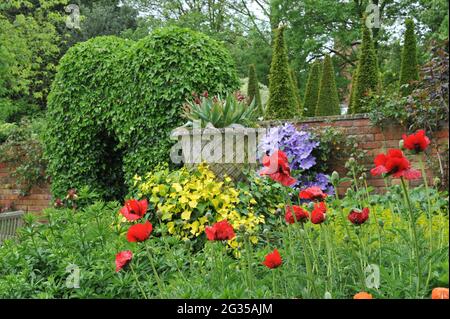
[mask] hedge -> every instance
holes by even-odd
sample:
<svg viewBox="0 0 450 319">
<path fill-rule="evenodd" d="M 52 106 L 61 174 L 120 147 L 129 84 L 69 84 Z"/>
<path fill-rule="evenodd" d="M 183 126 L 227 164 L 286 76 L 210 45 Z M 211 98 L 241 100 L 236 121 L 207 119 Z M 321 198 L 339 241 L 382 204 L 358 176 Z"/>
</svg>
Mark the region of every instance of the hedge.
<svg viewBox="0 0 450 319">
<path fill-rule="evenodd" d="M 193 93 L 207 90 L 212 94 L 223 94 L 239 87 L 239 81 L 231 57 L 221 44 L 200 33 L 176 27 L 157 29 L 149 36 L 136 42 L 120 39 L 112 36 L 98 37 L 71 47 L 62 59 L 49 97 L 48 110 L 48 127 L 46 139 L 46 153 L 49 160 L 48 171 L 52 179 L 52 192 L 57 196 L 65 193 L 67 189 L 87 185 L 107 199 L 122 197 L 128 189 L 122 185 L 129 183 L 135 174 L 143 174 L 159 163 L 169 161 L 169 152 L 173 142 L 169 137 L 171 130 L 184 122 L 182 115 L 182 103 Z"/>
</svg>

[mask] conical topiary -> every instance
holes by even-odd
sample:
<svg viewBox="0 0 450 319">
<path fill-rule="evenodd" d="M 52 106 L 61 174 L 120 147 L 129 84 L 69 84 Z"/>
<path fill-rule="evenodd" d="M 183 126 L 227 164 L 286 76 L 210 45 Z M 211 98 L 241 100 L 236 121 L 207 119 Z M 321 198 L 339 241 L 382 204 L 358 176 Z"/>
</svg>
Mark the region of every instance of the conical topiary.
<svg viewBox="0 0 450 319">
<path fill-rule="evenodd" d="M 348 105 L 347 114 L 351 114 L 355 112 L 352 111 L 352 105 L 354 98 L 355 92 L 355 88 L 357 73 L 357 69 L 354 69 L 353 73 L 352 74 L 351 84 L 350 93 L 348 101 Z"/>
<path fill-rule="evenodd" d="M 286 46 L 284 36 L 284 26 L 283 26 L 275 30 L 276 35 L 274 41 L 271 66 L 269 76 L 269 98 L 266 108 L 265 117 L 268 119 L 287 119 L 294 118 L 298 113 L 296 100 L 291 78 L 289 71 L 289 66 Z"/>
<path fill-rule="evenodd" d="M 300 118 L 303 114 L 303 111 L 298 87 L 298 83 L 297 78 L 292 68 L 290 68 L 290 73 L 293 89 L 296 100 L 297 108 L 297 114 Z"/>
<path fill-rule="evenodd" d="M 339 99 L 335 80 L 335 76 L 334 69 L 331 59 L 329 55 L 327 55 L 324 60 L 322 70 L 322 74 L 320 84 L 318 97 L 316 109 L 316 116 L 324 116 L 339 115 L 341 114 L 340 110 Z"/>
<path fill-rule="evenodd" d="M 404 36 L 404 43 L 402 53 L 401 67 L 400 78 L 400 91 L 403 96 L 405 96 L 411 93 L 414 87 L 411 85 L 411 81 L 419 81 L 419 75 L 417 59 L 416 44 L 416 39 L 414 31 L 414 22 L 410 19 L 405 20 L 406 30 Z M 405 84 L 410 84 L 406 88 L 401 86 Z"/>
<path fill-rule="evenodd" d="M 376 92 L 378 90 L 379 82 L 379 74 L 376 54 L 372 40 L 370 30 L 363 24 L 363 31 L 361 48 L 360 49 L 355 81 L 354 96 L 351 104 L 353 113 L 362 113 L 364 110 L 363 105 L 365 97 L 372 92 Z"/>
<path fill-rule="evenodd" d="M 308 77 L 307 83 L 304 100 L 304 117 L 311 117 L 315 116 L 315 114 L 317 103 L 319 90 L 320 78 L 320 63 L 321 62 L 317 61 L 312 64 Z"/>
<path fill-rule="evenodd" d="M 258 117 L 263 115 L 263 111 L 261 97 L 259 87 L 259 83 L 256 74 L 256 69 L 254 64 L 250 64 L 249 67 L 248 85 L 247 90 L 248 106 L 254 99 L 255 101 L 257 111 L 257 115 Z"/>
</svg>

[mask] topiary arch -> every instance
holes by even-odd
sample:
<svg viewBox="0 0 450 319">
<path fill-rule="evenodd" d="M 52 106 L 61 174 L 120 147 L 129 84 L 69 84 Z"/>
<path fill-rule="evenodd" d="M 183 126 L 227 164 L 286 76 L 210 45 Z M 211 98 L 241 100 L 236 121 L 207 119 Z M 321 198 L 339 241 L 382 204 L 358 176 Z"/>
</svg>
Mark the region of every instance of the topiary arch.
<svg viewBox="0 0 450 319">
<path fill-rule="evenodd" d="M 136 42 L 111 36 L 98 37 L 71 47 L 62 59 L 48 100 L 48 127 L 45 139 L 46 153 L 49 160 L 48 172 L 52 178 L 52 191 L 55 196 L 60 196 L 73 187 L 77 188 L 88 185 L 106 198 L 120 198 L 126 191 L 125 183 L 129 183 L 135 174 L 143 174 L 159 163 L 169 161 L 169 151 L 174 142 L 168 138 L 172 129 L 183 124 L 182 113 L 182 103 L 193 93 L 207 90 L 212 94 L 221 94 L 239 88 L 239 81 L 231 57 L 220 43 L 202 34 L 186 29 L 171 27 L 157 30 L 147 37 Z"/>
</svg>

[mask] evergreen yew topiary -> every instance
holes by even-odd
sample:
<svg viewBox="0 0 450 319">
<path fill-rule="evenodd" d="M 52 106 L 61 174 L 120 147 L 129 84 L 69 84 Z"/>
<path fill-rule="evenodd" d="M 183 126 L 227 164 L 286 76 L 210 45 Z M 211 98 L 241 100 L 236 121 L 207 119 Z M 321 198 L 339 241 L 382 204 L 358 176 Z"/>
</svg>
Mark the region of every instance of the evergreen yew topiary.
<svg viewBox="0 0 450 319">
<path fill-rule="evenodd" d="M 339 100 L 335 78 L 334 68 L 331 59 L 329 55 L 327 55 L 324 60 L 322 69 L 322 73 L 319 90 L 317 103 L 316 110 L 316 116 L 324 116 L 339 115 L 341 114 L 340 109 Z"/>
<path fill-rule="evenodd" d="M 376 92 L 379 87 L 379 74 L 376 54 L 370 31 L 364 24 L 363 27 L 362 42 L 359 54 L 358 64 L 356 73 L 354 95 L 351 105 L 352 113 L 362 113 L 364 110 L 364 98 L 372 92 Z"/>
<path fill-rule="evenodd" d="M 351 84 L 350 93 L 348 101 L 348 105 L 347 114 L 351 114 L 353 113 L 352 108 L 352 106 L 354 98 L 355 90 L 355 86 L 357 74 L 357 69 L 354 69 L 353 73 L 352 74 Z"/>
<path fill-rule="evenodd" d="M 317 103 L 319 90 L 320 78 L 321 77 L 320 70 L 320 63 L 321 62 L 317 61 L 312 64 L 309 74 L 305 93 L 304 104 L 304 116 L 311 117 L 315 116 L 315 114 Z"/>
<path fill-rule="evenodd" d="M 416 44 L 416 39 L 414 31 L 414 22 L 410 19 L 405 20 L 406 30 L 404 36 L 404 43 L 402 53 L 401 67 L 400 78 L 400 91 L 403 96 L 405 96 L 411 93 L 413 89 L 412 83 L 410 82 L 419 80 L 419 75 L 417 59 Z M 410 85 L 403 87 L 401 86 L 406 84 Z"/>
<path fill-rule="evenodd" d="M 259 84 L 256 73 L 256 69 L 254 64 L 250 64 L 249 67 L 248 85 L 247 90 L 248 106 L 254 99 L 256 105 L 255 105 L 257 109 L 257 115 L 258 117 L 263 115 L 263 109 L 261 97 L 259 88 Z"/>
<path fill-rule="evenodd" d="M 239 81 L 231 57 L 221 44 L 203 34 L 187 29 L 171 27 L 156 30 L 150 35 L 136 42 L 124 40 L 112 36 L 95 38 L 71 47 L 62 59 L 48 99 L 48 129 L 45 137 L 46 153 L 49 160 L 48 172 L 52 179 L 52 191 L 55 196 L 61 196 L 70 188 L 80 188 L 86 184 L 105 198 L 121 198 L 127 191 L 125 184 L 130 185 L 135 174 L 142 175 L 159 163 L 170 162 L 170 150 L 174 142 L 170 138 L 170 131 L 184 123 L 182 103 L 193 93 L 207 90 L 212 94 L 224 94 L 239 88 Z"/>
<path fill-rule="evenodd" d="M 303 111 L 301 101 L 298 87 L 298 83 L 297 78 L 292 68 L 290 68 L 290 74 L 293 88 L 294 96 L 295 94 L 297 112 L 297 116 L 300 117 L 303 115 Z"/>
<path fill-rule="evenodd" d="M 298 114 L 296 98 L 293 89 L 292 81 L 289 70 L 289 66 L 286 46 L 284 36 L 284 27 L 281 27 L 274 31 L 276 32 L 273 48 L 272 59 L 269 77 L 269 97 L 266 109 L 265 117 L 268 119 L 288 119 L 293 118 Z"/>
</svg>

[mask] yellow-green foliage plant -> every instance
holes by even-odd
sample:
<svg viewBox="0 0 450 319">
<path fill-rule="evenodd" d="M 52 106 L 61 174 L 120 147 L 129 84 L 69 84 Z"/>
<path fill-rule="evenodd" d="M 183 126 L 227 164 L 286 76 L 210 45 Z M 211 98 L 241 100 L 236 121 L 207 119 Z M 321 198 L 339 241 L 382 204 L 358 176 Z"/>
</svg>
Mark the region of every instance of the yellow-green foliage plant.
<svg viewBox="0 0 450 319">
<path fill-rule="evenodd" d="M 250 240 L 255 244 L 258 240 L 257 232 L 258 226 L 265 223 L 265 217 L 261 214 L 257 214 L 254 209 L 257 203 L 250 193 L 243 194 L 233 184 L 231 178 L 226 177 L 223 182 L 219 182 L 213 172 L 210 171 L 206 165 L 202 164 L 195 169 L 191 170 L 183 168 L 171 172 L 168 167 L 161 168 L 142 177 L 135 175 L 134 182 L 138 197 L 148 198 L 150 210 L 155 212 L 159 221 L 167 226 L 169 234 L 183 240 L 189 240 L 197 238 L 203 234 L 206 226 L 225 219 L 237 230 L 240 230 L 250 235 Z M 245 213 L 238 206 L 242 200 L 241 195 L 248 197 L 248 205 Z M 234 239 L 229 241 L 229 245 L 234 248 L 238 246 L 238 242 Z"/>
</svg>

